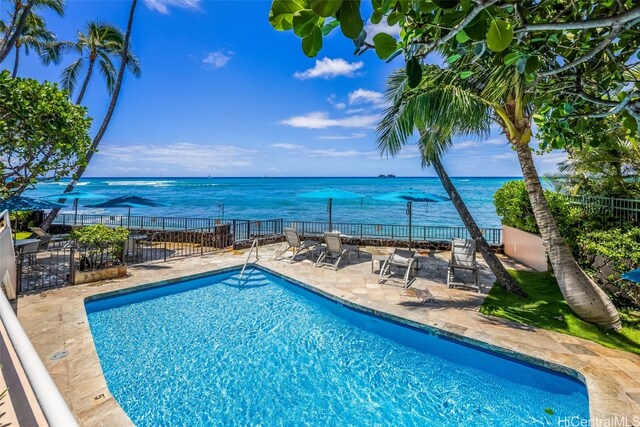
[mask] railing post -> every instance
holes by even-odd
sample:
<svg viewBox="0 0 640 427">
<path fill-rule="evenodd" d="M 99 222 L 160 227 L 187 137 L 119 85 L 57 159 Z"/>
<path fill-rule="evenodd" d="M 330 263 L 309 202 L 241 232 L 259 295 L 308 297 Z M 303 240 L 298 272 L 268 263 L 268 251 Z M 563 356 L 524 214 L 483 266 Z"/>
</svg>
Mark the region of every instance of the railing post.
<svg viewBox="0 0 640 427">
<path fill-rule="evenodd" d="M 201 255 L 205 254 L 204 253 L 204 229 L 201 229 Z"/>
<path fill-rule="evenodd" d="M 73 285 L 75 282 L 75 272 L 76 274 L 75 265 L 75 249 L 74 247 L 70 247 L 70 252 L 69 250 L 70 255 L 69 262 L 70 268 L 69 279 L 70 283 L 68 284 Z"/>
</svg>

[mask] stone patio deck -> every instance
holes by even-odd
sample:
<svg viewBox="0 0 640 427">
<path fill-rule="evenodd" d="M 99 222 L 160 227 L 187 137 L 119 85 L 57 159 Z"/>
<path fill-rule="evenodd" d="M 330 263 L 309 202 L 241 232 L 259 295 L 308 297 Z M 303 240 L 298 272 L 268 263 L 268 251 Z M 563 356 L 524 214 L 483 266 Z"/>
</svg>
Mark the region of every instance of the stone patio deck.
<svg viewBox="0 0 640 427">
<path fill-rule="evenodd" d="M 593 342 L 480 314 L 478 309 L 495 278 L 483 264 L 481 277 L 482 293 L 463 289 L 448 289 L 446 285 L 447 252 L 424 253 L 421 259 L 423 266 L 411 288 L 405 291 L 400 280 L 379 284 L 377 275 L 371 273 L 371 257 L 364 257 L 336 271 L 325 268 L 315 268 L 310 261 L 302 260 L 291 264 L 287 261 L 274 261 L 272 255 L 277 245 L 260 248 L 260 265 L 309 285 L 322 292 L 351 303 L 434 328 L 470 341 L 476 341 L 530 358 L 539 359 L 577 371 L 584 377 L 588 388 L 592 421 L 616 418 L 628 422 L 620 425 L 640 425 L 640 356 L 607 348 Z M 108 390 L 93 343 L 84 307 L 85 298 L 94 295 L 242 264 L 246 258 L 246 251 L 231 251 L 216 254 L 161 263 L 150 263 L 129 267 L 129 278 L 63 288 L 20 297 L 18 303 L 18 317 L 61 392 L 82 426 L 124 426 L 132 424 Z M 51 354 L 63 350 L 69 351 L 68 357 L 55 361 L 50 359 Z"/>
</svg>

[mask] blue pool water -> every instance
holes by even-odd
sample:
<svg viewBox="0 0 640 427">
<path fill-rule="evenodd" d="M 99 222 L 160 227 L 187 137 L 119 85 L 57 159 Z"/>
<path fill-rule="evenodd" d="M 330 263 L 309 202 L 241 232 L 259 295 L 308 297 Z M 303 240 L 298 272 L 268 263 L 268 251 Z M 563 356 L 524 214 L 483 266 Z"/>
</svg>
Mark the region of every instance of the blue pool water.
<svg viewBox="0 0 640 427">
<path fill-rule="evenodd" d="M 247 280 L 239 286 L 237 270 L 89 301 L 86 305 L 91 331 L 109 390 L 137 426 L 297 425 L 328 426 L 408 425 L 443 426 L 454 425 L 487 426 L 557 425 L 560 418 L 577 416 L 588 420 L 588 400 L 585 386 L 574 379 L 366 314 L 335 302 L 260 269 L 245 271 Z"/>
</svg>

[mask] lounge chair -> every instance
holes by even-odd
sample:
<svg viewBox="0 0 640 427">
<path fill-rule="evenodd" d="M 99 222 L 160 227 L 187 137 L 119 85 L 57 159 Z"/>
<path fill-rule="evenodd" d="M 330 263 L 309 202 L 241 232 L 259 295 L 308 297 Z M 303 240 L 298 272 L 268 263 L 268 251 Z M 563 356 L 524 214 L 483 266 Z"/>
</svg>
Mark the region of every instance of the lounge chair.
<svg viewBox="0 0 640 427">
<path fill-rule="evenodd" d="M 48 235 L 44 235 L 46 236 L 39 237 L 39 240 L 38 251 L 43 251 L 48 250 L 49 245 L 52 239 L 52 236 Z"/>
<path fill-rule="evenodd" d="M 345 255 L 348 255 L 350 260 L 351 254 L 356 253 L 359 259 L 360 255 L 360 251 L 359 247 L 355 245 L 343 244 L 342 242 L 340 233 L 326 232 L 324 234 L 326 245 L 319 257 L 316 263 L 316 267 L 322 265 L 327 265 L 331 266 L 337 271 L 340 262 Z M 337 260 L 333 263 L 326 262 L 327 259 L 334 259 Z"/>
<path fill-rule="evenodd" d="M 451 259 L 448 266 L 447 285 L 450 289 L 453 285 L 452 281 L 456 269 L 467 270 L 471 271 L 473 273 L 478 294 L 480 292 L 479 275 L 479 267 L 476 260 L 476 242 L 472 240 L 455 239 L 452 241 L 451 252 Z"/>
<path fill-rule="evenodd" d="M 276 260 L 291 248 L 294 252 L 290 259 L 291 264 L 297 255 L 304 251 L 307 251 L 307 256 L 319 246 L 320 242 L 313 240 L 307 240 L 301 241 L 300 237 L 295 229 L 286 227 L 284 229 L 284 233 L 287 241 L 280 250 L 276 253 L 275 258 Z"/>
<path fill-rule="evenodd" d="M 18 254 L 24 262 L 26 259 L 26 264 L 28 265 L 33 263 L 39 250 L 40 242 L 38 241 L 35 241 L 24 244 L 18 250 Z"/>
<path fill-rule="evenodd" d="M 50 243 L 58 243 L 69 240 L 70 236 L 69 234 L 55 234 L 51 235 L 39 227 L 28 227 L 37 237 L 41 239 L 44 237 L 50 237 Z"/>
<path fill-rule="evenodd" d="M 401 271 L 400 268 L 404 268 L 406 270 L 403 276 L 404 284 L 404 289 L 408 288 L 412 284 L 411 273 L 415 277 L 415 273 L 417 261 L 415 251 L 404 249 L 395 249 L 393 253 L 390 254 L 380 270 L 379 277 L 379 283 L 387 279 L 384 277 L 393 275 L 393 268 L 396 267 L 396 271 Z"/>
</svg>

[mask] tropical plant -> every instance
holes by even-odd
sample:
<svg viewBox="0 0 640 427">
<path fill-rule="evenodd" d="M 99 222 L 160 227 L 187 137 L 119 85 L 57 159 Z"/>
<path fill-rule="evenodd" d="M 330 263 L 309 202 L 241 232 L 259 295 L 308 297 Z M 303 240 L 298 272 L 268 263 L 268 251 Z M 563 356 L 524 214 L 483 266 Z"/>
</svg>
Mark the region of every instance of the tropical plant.
<svg viewBox="0 0 640 427">
<path fill-rule="evenodd" d="M 86 69 L 86 74 L 76 100 L 77 105 L 81 103 L 93 73 L 96 63 L 105 81 L 108 92 L 112 95 L 115 87 L 117 72 L 112 60 L 115 58 L 119 59 L 123 57 L 124 45 L 124 36 L 121 30 L 115 26 L 108 23 L 92 21 L 87 24 L 84 32 L 78 32 L 77 41 L 71 44 L 70 48 L 76 51 L 81 56 L 63 70 L 61 81 L 63 88 L 67 89 L 69 93 L 73 93 L 81 73 Z M 140 74 L 140 64 L 137 57 L 127 50 L 125 61 L 129 69 L 137 78 Z"/>
<path fill-rule="evenodd" d="M 23 34 L 24 29 L 33 11 L 44 9 L 52 11 L 60 16 L 63 16 L 65 3 L 64 0 L 13 0 L 13 8 L 9 15 L 8 24 L 4 21 L 0 19 L 0 31 L 4 34 L 0 40 L 0 63 L 4 61 L 8 55 L 12 50 Z"/>
<path fill-rule="evenodd" d="M 612 303 L 578 266 L 564 242 L 546 201 L 530 149 L 532 114 L 537 109 L 536 121 L 551 124 L 547 133 L 555 132 L 554 138 L 542 142 L 543 147 L 561 148 L 572 144 L 563 134 L 563 129 L 579 124 L 583 117 L 603 118 L 617 113 L 626 114 L 630 119 L 623 126 L 631 128 L 640 116 L 640 96 L 631 79 L 636 78 L 636 63 L 629 58 L 637 54 L 640 43 L 636 27 L 640 17 L 640 7 L 630 0 L 611 2 L 576 1 L 568 5 L 562 0 L 540 2 L 533 0 L 519 2 L 488 0 L 477 2 L 454 0 L 373 2 L 372 24 L 379 23 L 384 17 L 389 25 L 400 25 L 401 41 L 386 33 L 375 34 L 371 45 L 363 28 L 360 1 L 336 0 L 332 1 L 274 0 L 268 19 L 277 30 L 291 30 L 302 39 L 302 50 L 309 56 L 315 56 L 322 47 L 322 38 L 336 27 L 356 44 L 356 55 L 373 48 L 381 59 L 391 59 L 404 52 L 406 63 L 407 86 L 412 89 L 424 84 L 422 61 L 429 54 L 438 52 L 444 55 L 449 66 L 447 81 L 458 87 L 463 98 L 487 109 L 487 117 L 494 117 L 517 153 L 539 229 L 563 294 L 574 311 L 585 320 L 610 328 L 620 328 L 619 316 Z M 436 126 L 446 124 L 450 99 L 443 97 L 434 112 Z M 431 103 L 437 105 L 438 99 L 430 96 Z"/>
<path fill-rule="evenodd" d="M 573 194 L 623 198 L 640 198 L 640 145 L 638 140 L 628 135 L 626 130 L 622 128 L 617 131 L 604 132 L 599 135 L 600 140 L 609 139 L 606 143 L 598 145 L 586 145 L 581 148 L 577 147 L 568 150 L 568 159 L 560 164 L 559 169 L 566 187 Z"/>
<path fill-rule="evenodd" d="M 450 111 L 454 113 L 441 123 L 434 123 L 426 112 L 425 98 L 418 99 L 410 94 L 411 90 L 406 90 L 407 78 L 402 69 L 393 73 L 388 80 L 386 94 L 387 99 L 390 103 L 378 128 L 378 143 L 381 154 L 397 155 L 415 129 L 419 129 L 421 136 L 418 144 L 421 154 L 423 166 L 433 166 L 441 182 L 480 252 L 497 279 L 499 284 L 509 291 L 525 297 L 527 293 L 519 286 L 507 271 L 490 247 L 454 185 L 441 162 L 441 158 L 451 143 L 450 137 L 452 133 L 464 134 L 477 133 L 486 133 L 490 123 L 483 109 L 478 110 L 474 104 L 461 104 L 442 112 L 448 114 Z M 443 96 L 455 103 L 457 98 L 445 87 L 439 87 L 440 92 L 433 96 Z M 437 68 L 426 69 L 425 79 L 437 78 Z"/>
<path fill-rule="evenodd" d="M 130 57 L 129 48 L 129 44 L 132 28 L 134 15 L 137 4 L 137 0 L 132 0 L 129 13 L 127 27 L 123 42 L 120 59 L 119 67 L 109 105 L 100 127 L 93 140 L 89 151 L 86 156 L 86 163 L 78 167 L 73 175 L 72 179 L 65 189 L 65 193 L 73 191 L 77 183 L 84 173 L 88 164 L 96 151 L 107 129 L 116 106 L 125 72 L 128 65 L 126 60 Z M 48 215 L 42 225 L 45 230 L 48 229 L 59 212 L 60 208 L 54 208 Z M 59 202 L 64 203 L 66 199 L 60 199 Z"/>
<path fill-rule="evenodd" d="M 20 194 L 37 182 L 46 179 L 57 180 L 68 175 L 80 165 L 86 163 L 86 155 L 91 143 L 88 133 L 91 121 L 85 108 L 70 103 L 66 92 L 59 90 L 57 85 L 47 82 L 41 83 L 33 79 L 13 78 L 6 70 L 0 73 L 0 169 L 2 176 L 0 183 L 0 196 L 4 198 Z"/>
<path fill-rule="evenodd" d="M 75 230 L 71 233 L 71 237 L 78 242 L 80 246 L 87 250 L 82 252 L 80 262 L 80 271 L 84 271 L 93 270 L 110 267 L 119 263 L 123 250 L 124 243 L 129 235 L 129 230 L 122 227 L 114 228 L 110 228 L 103 224 L 97 224 L 91 226 L 81 227 Z"/>
</svg>

